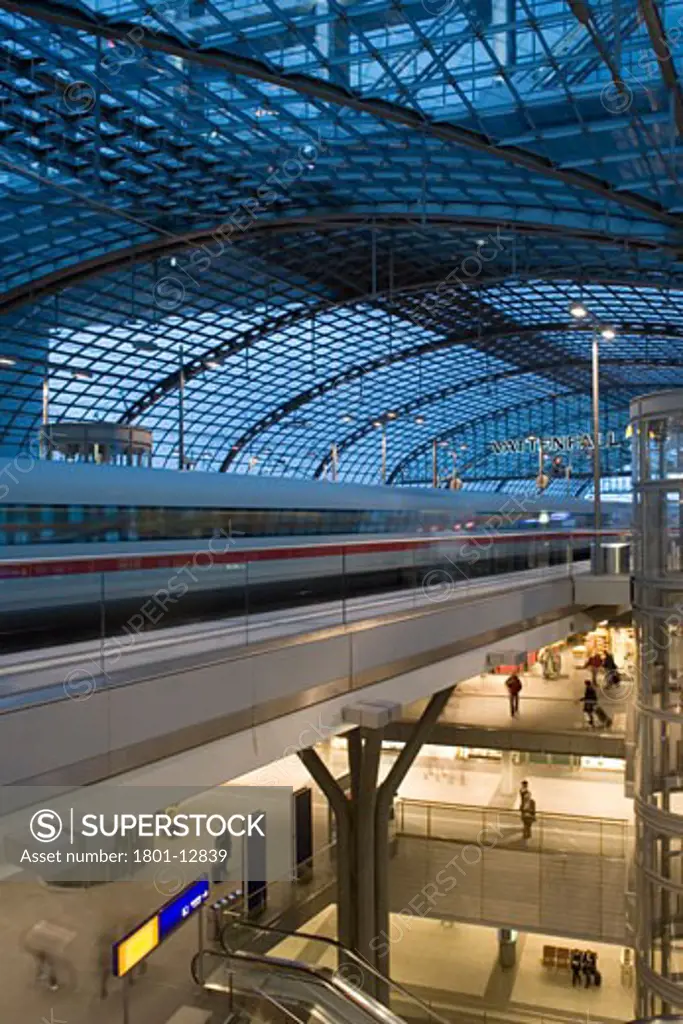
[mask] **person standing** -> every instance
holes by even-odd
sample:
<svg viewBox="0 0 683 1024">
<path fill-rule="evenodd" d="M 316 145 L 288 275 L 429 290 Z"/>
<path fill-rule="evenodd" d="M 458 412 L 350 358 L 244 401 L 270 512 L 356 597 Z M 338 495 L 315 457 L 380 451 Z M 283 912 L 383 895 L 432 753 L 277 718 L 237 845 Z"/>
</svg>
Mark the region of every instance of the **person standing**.
<svg viewBox="0 0 683 1024">
<path fill-rule="evenodd" d="M 576 949 L 572 951 L 572 953 L 570 962 L 572 975 L 572 986 L 581 985 L 582 961 L 582 956 L 580 950 Z"/>
<path fill-rule="evenodd" d="M 525 800 L 531 796 L 531 792 L 529 788 L 529 784 L 527 780 L 523 780 L 521 783 L 519 792 L 520 798 L 520 811 L 525 801 Z"/>
<path fill-rule="evenodd" d="M 512 673 L 507 679 L 505 684 L 508 692 L 510 705 L 510 711 L 511 717 L 515 717 L 518 713 L 519 709 L 519 695 L 522 689 L 522 685 L 521 681 L 516 673 Z"/>
<path fill-rule="evenodd" d="M 532 826 L 536 819 L 536 804 L 529 791 L 527 795 L 524 799 L 520 809 L 520 813 L 523 829 L 523 838 L 525 841 L 530 839 L 532 835 Z"/>
</svg>

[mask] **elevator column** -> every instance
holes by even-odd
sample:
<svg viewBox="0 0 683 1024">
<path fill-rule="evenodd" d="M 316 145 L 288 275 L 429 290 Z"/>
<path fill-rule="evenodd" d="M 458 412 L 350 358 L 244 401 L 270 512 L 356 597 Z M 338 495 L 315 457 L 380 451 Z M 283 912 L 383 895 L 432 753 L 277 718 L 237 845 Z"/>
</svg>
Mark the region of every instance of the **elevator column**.
<svg viewBox="0 0 683 1024">
<path fill-rule="evenodd" d="M 633 605 L 638 646 L 639 689 L 636 710 L 634 758 L 636 829 L 635 880 L 636 1013 L 641 1018 L 680 1011 L 683 1007 L 683 549 L 683 389 L 644 396 L 631 403 L 631 423 L 633 435 L 634 513 Z"/>
</svg>

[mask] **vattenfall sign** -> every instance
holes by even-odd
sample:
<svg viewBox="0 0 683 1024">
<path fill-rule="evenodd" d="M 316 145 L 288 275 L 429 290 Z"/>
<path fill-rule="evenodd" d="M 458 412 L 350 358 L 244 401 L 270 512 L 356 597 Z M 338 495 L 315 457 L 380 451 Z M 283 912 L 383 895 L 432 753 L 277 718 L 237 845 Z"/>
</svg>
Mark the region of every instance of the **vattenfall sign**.
<svg viewBox="0 0 683 1024">
<path fill-rule="evenodd" d="M 552 436 L 540 438 L 507 439 L 492 441 L 490 445 L 493 454 L 498 455 L 523 454 L 538 451 L 541 445 L 544 452 L 552 453 L 590 450 L 594 449 L 593 435 L 589 433 L 580 433 L 572 435 Z M 600 448 L 609 448 L 619 446 L 615 430 L 598 434 L 598 444 Z"/>
</svg>

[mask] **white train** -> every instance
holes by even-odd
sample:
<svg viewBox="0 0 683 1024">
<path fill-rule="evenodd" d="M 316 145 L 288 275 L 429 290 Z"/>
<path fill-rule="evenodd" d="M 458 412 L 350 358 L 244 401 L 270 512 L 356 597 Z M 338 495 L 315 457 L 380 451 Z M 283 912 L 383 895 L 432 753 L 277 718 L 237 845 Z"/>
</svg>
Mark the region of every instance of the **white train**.
<svg viewBox="0 0 683 1024">
<path fill-rule="evenodd" d="M 436 570 L 469 577 L 518 570 L 565 560 L 570 546 L 576 557 L 588 557 L 593 524 L 592 505 L 582 501 L 516 497 L 495 493 L 364 486 L 311 481 L 54 462 L 35 462 L 31 467 L 0 460 L 0 639 L 11 645 L 18 635 L 54 642 L 54 635 L 67 623 L 74 636 L 96 635 L 103 625 L 102 606 L 106 609 L 106 632 L 112 632 L 150 600 L 164 608 L 157 622 L 147 613 L 145 625 L 171 624 L 208 615 L 230 615 L 419 585 Z M 603 529 L 620 531 L 628 527 L 630 508 L 615 504 L 603 510 Z"/>
</svg>

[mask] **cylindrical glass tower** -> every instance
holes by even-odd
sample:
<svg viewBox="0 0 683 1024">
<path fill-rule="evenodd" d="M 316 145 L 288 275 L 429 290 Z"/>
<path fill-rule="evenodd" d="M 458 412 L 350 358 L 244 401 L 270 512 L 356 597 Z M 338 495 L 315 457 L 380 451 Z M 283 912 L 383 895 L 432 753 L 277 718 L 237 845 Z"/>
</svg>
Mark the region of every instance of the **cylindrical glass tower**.
<svg viewBox="0 0 683 1024">
<path fill-rule="evenodd" d="M 636 895 L 635 908 L 637 986 L 637 1013 L 641 1018 L 683 1009 L 683 715 L 682 710 L 683 658 L 683 389 L 644 396 L 631 403 L 631 423 L 633 432 L 634 530 L 634 572 L 633 605 L 639 656 L 639 687 L 636 711 L 635 778 L 636 839 Z"/>
</svg>

